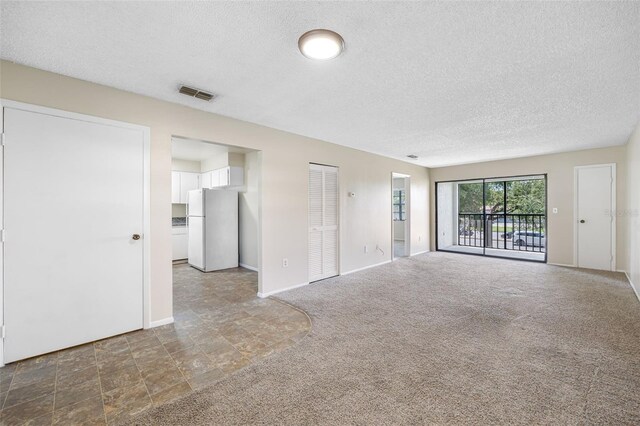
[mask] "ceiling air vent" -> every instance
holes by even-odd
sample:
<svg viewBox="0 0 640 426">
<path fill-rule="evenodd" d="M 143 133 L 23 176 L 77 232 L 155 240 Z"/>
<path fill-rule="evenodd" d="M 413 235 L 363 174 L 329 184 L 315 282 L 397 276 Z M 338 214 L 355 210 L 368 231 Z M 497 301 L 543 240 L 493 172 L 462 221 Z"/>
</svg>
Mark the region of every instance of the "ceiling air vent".
<svg viewBox="0 0 640 426">
<path fill-rule="evenodd" d="M 211 101 L 214 97 L 214 95 L 210 93 L 197 89 L 183 85 L 179 89 L 179 93 L 192 97 L 207 101 Z"/>
<path fill-rule="evenodd" d="M 406 156 L 409 158 L 412 159 L 417 159 L 418 157 L 417 155 L 411 154 Z"/>
</svg>

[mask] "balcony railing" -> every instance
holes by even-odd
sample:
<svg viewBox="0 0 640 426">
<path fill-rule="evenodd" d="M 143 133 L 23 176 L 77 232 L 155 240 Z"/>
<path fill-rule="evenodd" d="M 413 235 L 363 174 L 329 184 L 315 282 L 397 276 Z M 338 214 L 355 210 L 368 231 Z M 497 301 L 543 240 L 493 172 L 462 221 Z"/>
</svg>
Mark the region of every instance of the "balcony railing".
<svg viewBox="0 0 640 426">
<path fill-rule="evenodd" d="M 534 252 L 546 252 L 546 216 L 542 214 L 484 214 L 462 213 L 458 215 L 458 245 L 463 246 Z"/>
</svg>

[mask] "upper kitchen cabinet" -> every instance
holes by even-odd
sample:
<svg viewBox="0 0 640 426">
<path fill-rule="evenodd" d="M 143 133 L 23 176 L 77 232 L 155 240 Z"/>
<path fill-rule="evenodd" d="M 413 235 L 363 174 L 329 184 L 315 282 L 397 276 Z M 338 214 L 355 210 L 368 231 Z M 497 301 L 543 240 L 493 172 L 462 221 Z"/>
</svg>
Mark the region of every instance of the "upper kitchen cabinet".
<svg viewBox="0 0 640 426">
<path fill-rule="evenodd" d="M 195 190 L 200 188 L 200 174 L 198 173 L 173 171 L 172 174 L 172 203 L 187 204 L 187 199 L 188 191 Z"/>
<path fill-rule="evenodd" d="M 218 170 L 219 174 L 219 186 L 223 187 L 228 186 L 242 186 L 244 183 L 244 171 L 242 167 L 226 167 Z"/>
<path fill-rule="evenodd" d="M 241 167 L 235 167 L 231 166 L 229 167 L 225 167 L 201 174 L 203 188 L 229 187 L 240 186 L 244 185 L 244 169 Z"/>
</svg>

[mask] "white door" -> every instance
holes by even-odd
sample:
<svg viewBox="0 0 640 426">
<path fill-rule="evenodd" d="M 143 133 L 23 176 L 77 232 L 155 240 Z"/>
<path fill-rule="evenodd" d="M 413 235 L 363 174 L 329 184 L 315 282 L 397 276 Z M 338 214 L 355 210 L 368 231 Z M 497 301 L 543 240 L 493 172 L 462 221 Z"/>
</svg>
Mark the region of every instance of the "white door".
<svg viewBox="0 0 640 426">
<path fill-rule="evenodd" d="M 142 239 L 134 239 L 134 234 L 142 234 L 144 222 L 144 130 L 129 125 L 99 124 L 83 116 L 64 118 L 49 110 L 46 114 L 5 107 L 4 112 L 5 149 L 4 154 L 4 225 L 6 231 L 4 247 L 4 300 L 6 335 L 4 342 L 4 362 L 10 362 L 143 328 L 143 311 L 144 249 Z"/>
<path fill-rule="evenodd" d="M 576 187 L 576 258 L 578 267 L 605 270 L 615 270 L 615 163 L 605 165 L 576 167 L 575 171 Z"/>
<path fill-rule="evenodd" d="M 338 199 L 338 168 L 334 167 L 310 164 L 309 178 L 309 281 L 311 282 L 338 275 L 338 220 L 339 216 Z"/>
</svg>

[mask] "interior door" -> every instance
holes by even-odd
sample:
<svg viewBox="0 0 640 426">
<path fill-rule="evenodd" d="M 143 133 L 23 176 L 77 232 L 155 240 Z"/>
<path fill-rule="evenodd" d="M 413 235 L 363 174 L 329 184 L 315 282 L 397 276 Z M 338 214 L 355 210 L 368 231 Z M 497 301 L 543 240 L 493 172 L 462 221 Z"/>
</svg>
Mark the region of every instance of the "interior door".
<svg viewBox="0 0 640 426">
<path fill-rule="evenodd" d="M 615 165 L 608 164 L 576 168 L 576 241 L 577 267 L 605 270 L 615 270 L 614 250 L 615 218 L 614 212 L 615 206 Z"/>
<path fill-rule="evenodd" d="M 144 130 L 125 125 L 101 124 L 77 117 L 69 118 L 5 107 L 4 114 L 5 149 L 4 154 L 4 227 L 6 231 L 4 247 L 4 299 L 6 335 L 3 361 L 10 362 L 143 328 L 143 281 L 144 247 L 141 239 L 134 239 L 134 234 L 142 234 L 144 215 Z"/>
<path fill-rule="evenodd" d="M 310 164 L 309 178 L 309 281 L 311 282 L 338 275 L 338 224 L 339 216 L 338 195 L 338 168 L 329 166 Z"/>
</svg>

